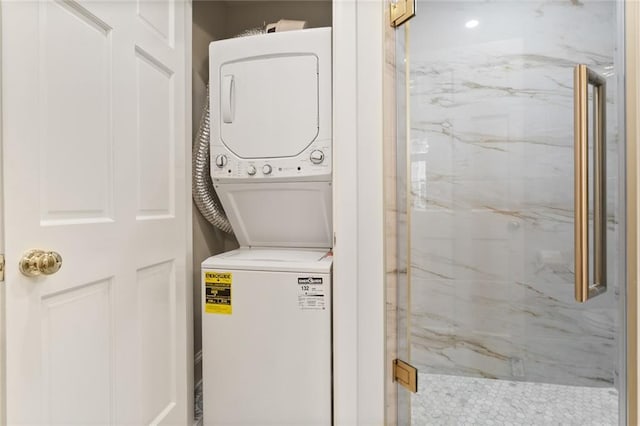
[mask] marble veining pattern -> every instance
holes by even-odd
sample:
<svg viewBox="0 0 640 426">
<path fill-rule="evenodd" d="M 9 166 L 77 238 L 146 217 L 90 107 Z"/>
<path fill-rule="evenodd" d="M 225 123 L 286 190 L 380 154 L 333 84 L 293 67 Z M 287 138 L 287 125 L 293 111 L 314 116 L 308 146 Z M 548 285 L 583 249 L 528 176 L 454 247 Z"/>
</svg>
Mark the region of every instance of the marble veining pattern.
<svg viewBox="0 0 640 426">
<path fill-rule="evenodd" d="M 421 371 L 579 386 L 612 387 L 615 381 L 619 322 L 618 271 L 621 265 L 617 253 L 619 225 L 617 86 L 615 53 L 616 5 L 614 1 L 420 1 L 418 16 L 411 21 L 410 74 L 411 109 L 410 166 L 412 208 L 410 214 L 410 315 L 401 311 L 398 317 L 410 320 L 410 359 Z M 608 292 L 584 305 L 573 301 L 573 66 L 583 62 L 607 78 L 608 234 Z M 472 17 L 480 22 L 477 28 L 467 29 L 463 24 Z M 398 230 L 406 226 L 400 211 Z M 399 192 L 405 181 L 398 175 Z"/>
<path fill-rule="evenodd" d="M 456 376 L 419 374 L 419 392 L 412 396 L 411 425 L 428 426 L 467 425 L 474 426 L 523 425 L 540 426 L 563 425 L 588 426 L 618 426 L 618 392 L 613 388 L 598 388 L 484 379 Z"/>
</svg>

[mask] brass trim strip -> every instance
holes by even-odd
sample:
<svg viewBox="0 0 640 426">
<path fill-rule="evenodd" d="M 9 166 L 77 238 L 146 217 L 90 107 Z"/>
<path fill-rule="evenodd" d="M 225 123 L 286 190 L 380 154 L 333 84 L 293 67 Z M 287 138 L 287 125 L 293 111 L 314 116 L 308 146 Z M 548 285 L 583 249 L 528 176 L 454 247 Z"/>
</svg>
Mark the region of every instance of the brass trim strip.
<svg viewBox="0 0 640 426">
<path fill-rule="evenodd" d="M 606 233 L 607 229 L 606 194 L 606 80 L 582 64 L 578 64 L 574 70 L 574 183 L 575 221 L 575 299 L 582 303 L 606 291 Z M 589 286 L 589 240 L 588 149 L 588 84 L 594 85 L 593 109 L 594 113 L 594 195 L 595 201 L 594 218 L 594 286 Z"/>
<path fill-rule="evenodd" d="M 639 162 L 638 143 L 640 139 L 640 84 L 640 3 L 636 0 L 628 0 L 624 2 L 625 12 L 625 83 L 626 141 L 625 145 L 626 167 L 626 298 L 626 407 L 627 425 L 638 425 L 640 418 L 638 411 L 638 289 L 638 242 L 639 236 L 638 222 L 639 218 L 638 197 Z"/>
</svg>

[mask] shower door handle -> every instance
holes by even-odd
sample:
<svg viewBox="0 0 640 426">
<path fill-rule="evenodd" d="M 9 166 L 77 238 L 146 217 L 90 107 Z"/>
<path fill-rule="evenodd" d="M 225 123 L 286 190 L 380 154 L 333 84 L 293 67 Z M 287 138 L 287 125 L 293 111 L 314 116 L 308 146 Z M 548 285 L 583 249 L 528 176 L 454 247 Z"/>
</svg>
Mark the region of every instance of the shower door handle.
<svg viewBox="0 0 640 426">
<path fill-rule="evenodd" d="M 583 64 L 578 64 L 574 70 L 574 148 L 575 180 L 574 185 L 575 213 L 575 297 L 578 302 L 585 302 L 607 290 L 606 249 L 607 218 L 606 205 L 606 80 Z M 588 127 L 589 123 L 588 112 L 588 84 L 593 85 L 593 100 L 594 184 L 593 192 L 594 198 L 594 254 L 593 285 L 590 285 L 589 274 L 590 269 L 589 256 L 589 216 Z"/>
</svg>

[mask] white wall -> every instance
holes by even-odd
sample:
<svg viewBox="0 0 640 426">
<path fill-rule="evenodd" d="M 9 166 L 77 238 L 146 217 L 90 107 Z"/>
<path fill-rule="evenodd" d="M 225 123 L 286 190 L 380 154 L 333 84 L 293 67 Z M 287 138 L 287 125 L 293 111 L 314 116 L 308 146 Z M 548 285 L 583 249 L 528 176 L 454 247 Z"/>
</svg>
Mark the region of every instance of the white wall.
<svg viewBox="0 0 640 426">
<path fill-rule="evenodd" d="M 276 22 L 280 19 L 303 20 L 307 21 L 307 27 L 310 28 L 331 26 L 332 19 L 331 12 L 331 0 L 292 0 L 290 1 L 231 1 L 227 2 L 228 19 L 227 20 L 227 35 L 232 36 L 238 34 L 247 29 L 261 26 L 267 23 Z"/>
</svg>

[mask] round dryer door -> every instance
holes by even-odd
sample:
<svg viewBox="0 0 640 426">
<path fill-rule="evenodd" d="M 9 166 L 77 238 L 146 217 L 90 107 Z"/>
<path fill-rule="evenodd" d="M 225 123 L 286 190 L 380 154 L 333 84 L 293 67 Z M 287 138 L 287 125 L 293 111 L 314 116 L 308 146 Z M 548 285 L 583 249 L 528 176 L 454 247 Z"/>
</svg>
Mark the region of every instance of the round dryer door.
<svg viewBox="0 0 640 426">
<path fill-rule="evenodd" d="M 251 58 L 222 64 L 219 75 L 220 93 L 220 133 L 222 141 L 229 150 L 239 157 L 244 159 L 293 157 L 299 155 L 314 141 L 318 134 L 318 58 L 311 54 L 280 54 Z"/>
</svg>

